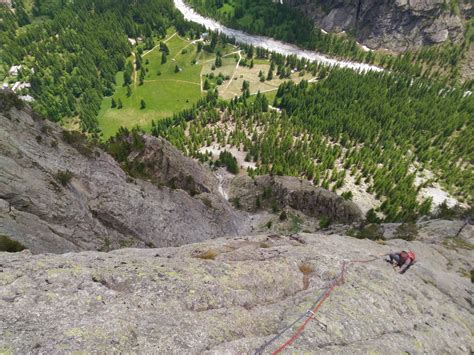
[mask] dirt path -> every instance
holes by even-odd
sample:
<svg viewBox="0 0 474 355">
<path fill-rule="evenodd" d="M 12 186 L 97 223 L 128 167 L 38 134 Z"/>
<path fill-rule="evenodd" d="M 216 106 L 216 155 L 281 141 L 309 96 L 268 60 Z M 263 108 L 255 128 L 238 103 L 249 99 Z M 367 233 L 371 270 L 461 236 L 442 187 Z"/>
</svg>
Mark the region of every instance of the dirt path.
<svg viewBox="0 0 474 355">
<path fill-rule="evenodd" d="M 137 72 L 136 63 L 136 56 L 135 52 L 132 51 L 133 61 L 133 68 L 132 79 L 134 87 L 136 87 Z"/>
<path fill-rule="evenodd" d="M 160 44 L 157 45 L 143 54 L 142 57 L 143 57 L 155 50 L 156 48 L 160 46 Z M 177 35 L 177 32 L 176 32 L 173 34 L 165 40 L 164 39 L 163 43 L 167 43 L 170 40 L 175 36 Z"/>
<path fill-rule="evenodd" d="M 235 74 L 239 66 L 240 62 L 242 59 L 241 50 L 238 51 L 233 53 L 231 53 L 228 55 L 238 53 L 239 57 L 238 61 L 237 62 L 236 66 L 231 78 L 230 79 L 223 91 L 224 93 L 228 89 L 233 80 L 234 80 Z"/>
</svg>

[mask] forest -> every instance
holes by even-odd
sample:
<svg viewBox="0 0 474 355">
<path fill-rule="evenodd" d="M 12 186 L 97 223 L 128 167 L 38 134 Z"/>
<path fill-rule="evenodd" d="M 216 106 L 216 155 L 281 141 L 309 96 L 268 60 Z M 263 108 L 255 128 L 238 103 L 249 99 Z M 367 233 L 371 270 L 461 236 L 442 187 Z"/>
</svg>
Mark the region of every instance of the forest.
<svg viewBox="0 0 474 355">
<path fill-rule="evenodd" d="M 0 55 L 1 66 L 23 65 L 17 79 L 31 83 L 31 93 L 35 99 L 34 109 L 43 115 L 57 121 L 65 117 L 80 117 L 81 130 L 98 133 L 97 117 L 103 97 L 112 95 L 116 72 L 124 69 L 126 58 L 132 53 L 128 39 L 141 37 L 148 42 L 164 37 L 167 29 L 171 24 L 182 33 L 196 26 L 184 21 L 181 14 L 175 9 L 171 0 L 146 0 L 132 3 L 125 0 L 88 0 L 69 2 L 54 0 L 33 0 L 31 8 L 27 8 L 27 2 L 22 0 L 13 0 L 14 13 L 5 6 L 0 6 L 0 40 L 2 44 Z"/>
<path fill-rule="evenodd" d="M 415 76 L 431 77 L 437 79 L 441 77 L 447 83 L 455 83 L 459 78 L 461 61 L 465 58 L 466 54 L 474 39 L 474 19 L 469 19 L 466 24 L 464 41 L 458 44 L 448 43 L 438 46 L 423 47 L 419 50 L 411 51 L 398 55 L 392 55 L 376 51 L 364 51 L 357 43 L 354 36 L 349 33 L 345 35 L 326 33 L 314 27 L 314 23 L 300 11 L 291 6 L 270 0 L 187 0 L 188 3 L 200 13 L 217 19 L 227 26 L 240 29 L 253 34 L 260 34 L 298 45 L 303 48 L 350 60 L 378 65 L 390 70 L 397 71 Z M 466 85 L 472 88 L 474 81 L 470 80 Z"/>
<path fill-rule="evenodd" d="M 430 212 L 432 200 L 422 198 L 421 189 L 437 182 L 461 202 L 472 206 L 474 199 L 474 97 L 467 91 L 473 89 L 472 80 L 461 84 L 457 78 L 456 67 L 472 40 L 472 27 L 463 44 L 427 48 L 395 57 L 362 51 L 351 38 L 324 34 L 284 5 L 269 8 L 270 0 L 234 0 L 212 1 L 190 0 L 194 5 L 234 27 L 268 35 L 326 53 L 384 66 L 386 71 L 361 73 L 346 69 L 330 68 L 291 56 L 287 57 L 242 44 L 234 57 L 210 56 L 213 65 L 218 71 L 226 59 L 231 67 L 251 67 L 269 63 L 265 73 L 260 70 L 258 84 L 239 78 L 242 82 L 240 96 L 227 100 L 219 99 L 219 81 L 232 80 L 222 75 L 207 75 L 202 82 L 203 90 L 198 99 L 170 117 L 152 121 L 151 130 L 154 135 L 163 136 L 188 155 L 214 166 L 224 166 L 234 174 L 242 170 L 229 148 L 243 152 L 250 176 L 261 174 L 290 175 L 308 179 L 316 185 L 339 192 L 349 183 L 361 188 L 380 202 L 374 209 L 387 221 L 409 221 Z M 99 137 L 98 112 L 105 101 L 116 114 L 122 113 L 128 104 L 126 90 L 134 80 L 133 74 L 140 70 L 136 93 L 149 80 L 184 75 L 188 69 L 182 60 L 192 67 L 197 60 L 194 53 L 214 54 L 217 43 L 225 44 L 232 41 L 211 33 L 210 43 L 186 44 L 176 38 L 175 63 L 163 40 L 171 27 L 182 37 L 196 38 L 204 29 L 185 21 L 175 9 L 171 0 L 145 0 L 131 4 L 124 0 L 88 0 L 77 2 L 54 0 L 37 0 L 30 2 L 14 0 L 15 13 L 1 5 L 0 39 L 3 45 L 0 51 L 1 66 L 23 65 L 16 79 L 31 82 L 34 110 L 56 122 L 68 117 L 79 117 L 81 129 L 93 137 Z M 275 95 L 251 94 L 263 82 L 275 82 L 276 78 L 288 80 L 280 85 Z M 136 50 L 134 63 L 130 60 L 132 52 L 130 40 L 140 38 L 147 50 L 159 46 L 159 50 L 144 58 L 140 51 Z M 153 109 L 153 102 L 137 96 L 136 110 L 144 112 Z M 216 160 L 206 149 L 216 144 L 221 150 Z M 121 73 L 123 85 L 120 95 L 115 90 L 117 73 Z M 115 148 L 117 140 L 112 138 L 107 144 Z M 429 176 L 420 182 L 420 176 L 427 171 Z"/>
<path fill-rule="evenodd" d="M 246 161 L 255 162 L 255 168 L 248 168 L 248 175 L 270 174 L 299 176 L 313 181 L 315 185 L 339 191 L 349 179 L 359 186 L 364 184 L 367 192 L 374 195 L 381 203 L 376 212 L 381 212 L 387 221 L 408 221 L 430 212 L 431 200 L 420 198 L 419 190 L 437 181 L 462 202 L 473 205 L 474 171 L 471 166 L 474 159 L 474 99 L 460 90 L 448 90 L 439 84 L 421 79 L 414 80 L 408 76 L 372 72 L 360 74 L 344 69 L 333 69 L 327 73 L 323 68 L 317 68 L 320 80 L 313 85 L 304 80 L 298 84 L 287 82 L 280 86 L 271 110 L 266 96 L 258 94 L 253 101 L 248 98 L 246 86 L 242 88 L 242 96 L 228 102 L 206 101 L 167 120 L 154 123 L 153 134 L 164 136 L 185 153 L 206 162 L 215 163 L 204 150 L 216 143 L 223 149 L 234 147 L 246 152 Z M 433 172 L 434 177 L 416 185 L 417 175 L 425 170 Z"/>
</svg>

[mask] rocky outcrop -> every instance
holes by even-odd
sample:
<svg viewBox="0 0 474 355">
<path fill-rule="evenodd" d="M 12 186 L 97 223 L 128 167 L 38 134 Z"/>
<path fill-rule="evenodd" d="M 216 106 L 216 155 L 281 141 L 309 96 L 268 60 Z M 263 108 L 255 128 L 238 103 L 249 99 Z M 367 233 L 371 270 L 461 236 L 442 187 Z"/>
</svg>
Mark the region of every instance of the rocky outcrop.
<svg viewBox="0 0 474 355">
<path fill-rule="evenodd" d="M 285 3 L 295 6 L 303 10 L 308 16 L 314 20 L 317 26 L 327 31 L 337 32 L 344 31 L 354 31 L 358 41 L 372 48 L 385 48 L 398 51 L 421 47 L 423 45 L 441 43 L 447 41 L 459 42 L 463 37 L 463 16 L 472 11 L 472 6 L 463 1 L 459 6 L 457 1 L 451 3 L 444 0 L 381 0 L 369 0 L 347 1 L 341 0 L 285 0 Z"/>
<path fill-rule="evenodd" d="M 175 246 L 221 236 L 239 234 L 242 229 L 242 215 L 217 194 L 205 193 L 193 197 L 186 191 L 163 186 L 159 187 L 147 181 L 132 178 L 125 173 L 114 159 L 100 149 L 92 146 L 77 134 L 64 132 L 55 124 L 37 117 L 26 109 L 22 110 L 13 109 L 0 115 L 0 235 L 6 236 L 23 244 L 34 253 L 61 253 L 71 251 L 109 249 L 130 246 L 146 247 Z M 161 161 L 166 161 L 166 154 L 184 166 L 194 166 L 192 171 L 195 181 L 201 182 L 198 177 L 208 175 L 199 171 L 200 166 L 186 158 L 168 144 L 161 142 L 157 150 L 162 149 Z M 149 143 L 152 152 L 153 139 Z"/>
<path fill-rule="evenodd" d="M 472 286 L 467 269 L 460 268 L 458 261 L 472 268 L 473 256 L 471 251 L 463 249 L 452 250 L 439 245 L 393 240 L 384 244 L 335 235 L 303 234 L 299 236 L 265 236 L 215 239 L 204 243 L 159 249 L 124 249 L 106 253 L 92 251 L 59 255 L 32 255 L 26 252 L 12 254 L 0 253 L 0 349 L 9 353 L 63 353 L 80 352 L 245 354 L 252 353 L 300 316 L 304 314 L 340 271 L 344 260 L 373 260 L 372 255 L 403 249 L 414 249 L 418 262 L 403 275 L 398 274 L 381 258 L 362 264 L 352 264 L 345 275 L 345 282 L 337 286 L 316 314 L 316 319 L 309 322 L 303 334 L 288 348 L 287 352 L 329 354 L 400 353 L 421 354 L 468 354 L 474 350 L 473 336 Z M 263 353 L 271 353 L 292 336 L 302 320 L 266 348 Z"/>
<path fill-rule="evenodd" d="M 245 210 L 253 212 L 263 208 L 280 208 L 290 207 L 301 212 L 310 217 L 328 217 L 334 221 L 345 222 L 350 223 L 361 219 L 362 215 L 361 211 L 354 203 L 345 200 L 336 194 L 320 187 L 316 187 L 306 180 L 299 179 L 295 177 L 271 176 L 259 176 L 253 179 L 247 176 L 237 177 L 231 182 L 230 195 L 233 200 Z"/>
<path fill-rule="evenodd" d="M 434 219 L 432 220 L 422 220 L 415 224 L 411 223 L 402 224 L 398 223 L 385 223 L 381 225 L 381 228 L 384 239 L 393 239 L 406 237 L 427 243 L 433 244 L 446 243 L 453 239 L 474 245 L 474 226 L 467 221 L 459 220 L 450 220 Z"/>
<path fill-rule="evenodd" d="M 187 191 L 193 194 L 200 193 L 204 193 L 217 192 L 218 181 L 215 175 L 209 169 L 205 168 L 197 161 L 186 157 L 166 140 L 162 138 L 143 135 L 144 145 L 142 150 L 133 152 L 128 156 L 128 161 L 136 164 L 143 164 L 145 172 L 152 177 L 155 182 Z"/>
</svg>

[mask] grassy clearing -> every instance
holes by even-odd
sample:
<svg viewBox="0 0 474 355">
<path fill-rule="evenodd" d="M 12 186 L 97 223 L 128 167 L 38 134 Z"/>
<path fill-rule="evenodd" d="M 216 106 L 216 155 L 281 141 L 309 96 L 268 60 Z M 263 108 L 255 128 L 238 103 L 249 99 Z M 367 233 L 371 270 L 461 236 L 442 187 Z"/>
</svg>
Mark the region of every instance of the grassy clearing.
<svg viewBox="0 0 474 355">
<path fill-rule="evenodd" d="M 219 90 L 220 96 L 225 99 L 230 99 L 241 94 L 241 90 L 244 79 L 250 83 L 250 91 L 252 95 L 256 94 L 259 90 L 262 93 L 276 92 L 280 84 L 286 81 L 291 80 L 297 83 L 304 79 L 307 80 L 313 79 L 310 73 L 300 76 L 298 72 L 291 75 L 291 79 L 279 79 L 274 72 L 274 77 L 272 80 L 261 82 L 259 78 L 259 72 L 262 71 L 266 78 L 270 67 L 270 62 L 267 60 L 260 60 L 257 64 L 254 59 L 254 67 L 252 68 L 239 66 L 235 71 L 234 78 L 228 86 L 226 82 Z"/>
<path fill-rule="evenodd" d="M 241 95 L 241 88 L 244 80 L 250 81 L 250 94 L 254 95 L 259 91 L 265 94 L 272 103 L 278 87 L 284 81 L 291 80 L 298 82 L 304 79 L 311 79 L 310 73 L 302 76 L 297 73 L 292 74 L 292 78 L 282 80 L 277 77 L 270 81 L 261 82 L 258 75 L 261 70 L 266 77 L 271 64 L 268 59 L 254 59 L 254 68 L 236 66 L 239 59 L 239 48 L 232 45 L 227 45 L 216 48 L 216 52 L 222 56 L 222 66 L 213 69 L 217 54 L 204 51 L 197 52 L 198 43 L 194 41 L 179 37 L 173 29 L 169 29 L 165 40 L 170 52 L 166 62 L 162 65 L 162 53 L 159 49 L 159 40 L 155 41 L 156 47 L 143 53 L 143 65 L 147 70 L 143 85 L 139 85 L 139 72 L 133 73 L 132 94 L 127 96 L 127 88 L 123 86 L 123 72 L 119 72 L 116 76 L 116 89 L 113 97 L 104 98 L 98 117 L 99 123 L 103 133 L 103 139 L 107 139 L 115 134 L 121 126 L 129 128 L 138 126 L 145 130 L 150 130 L 152 120 L 158 121 L 184 109 L 189 108 L 204 95 L 203 84 L 207 78 L 211 88 L 218 87 L 220 98 L 229 99 Z M 112 108 L 112 98 L 118 107 Z M 133 62 L 135 57 L 131 56 L 128 60 Z M 120 100 L 123 108 L 118 108 Z"/>
<path fill-rule="evenodd" d="M 132 85 L 132 95 L 127 98 L 127 89 L 123 85 L 123 72 L 118 73 L 116 79 L 117 84 L 115 93 L 113 97 L 116 102 L 120 99 L 123 105 L 123 109 L 111 108 L 112 97 L 104 98 L 99 116 L 99 123 L 103 131 L 103 137 L 106 139 L 116 133 L 120 126 L 131 128 L 137 125 L 148 130 L 151 126 L 151 121 L 170 116 L 174 113 L 190 107 L 201 97 L 200 76 L 202 65 L 192 63 L 198 56 L 196 44 L 175 35 L 168 37 L 167 45 L 170 51 L 166 63 L 161 64 L 161 53 L 158 47 L 143 55 L 143 62 L 148 71 L 143 85 L 139 85 L 137 78 Z M 141 109 L 141 100 L 145 101 L 146 105 L 145 109 Z M 180 72 L 175 72 L 176 65 L 180 68 Z M 147 60 L 149 64 L 145 64 Z"/>
</svg>

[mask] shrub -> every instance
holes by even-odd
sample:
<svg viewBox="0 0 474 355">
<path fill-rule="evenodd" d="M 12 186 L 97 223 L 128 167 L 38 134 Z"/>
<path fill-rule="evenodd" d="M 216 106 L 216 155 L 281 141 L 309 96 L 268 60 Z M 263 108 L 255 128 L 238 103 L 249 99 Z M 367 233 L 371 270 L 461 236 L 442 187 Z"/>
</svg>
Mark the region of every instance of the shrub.
<svg viewBox="0 0 474 355">
<path fill-rule="evenodd" d="M 14 240 L 13 240 L 6 236 L 0 235 L 0 251 L 5 252 L 19 252 L 25 249 L 27 248 L 20 243 Z"/>
<path fill-rule="evenodd" d="M 314 273 L 315 269 L 314 268 L 310 263 L 307 262 L 303 262 L 299 264 L 299 270 L 305 275 L 309 275 L 313 273 Z"/>
<path fill-rule="evenodd" d="M 395 234 L 396 238 L 403 239 L 408 241 L 412 241 L 416 239 L 416 237 L 418 234 L 418 229 L 416 224 L 414 223 L 404 223 L 397 227 L 396 231 L 395 229 Z"/>
<path fill-rule="evenodd" d="M 240 198 L 238 197 L 236 197 L 231 199 L 231 202 L 234 207 L 238 209 L 241 208 Z"/>
<path fill-rule="evenodd" d="M 280 214 L 279 219 L 280 221 L 284 221 L 287 220 L 287 215 L 286 211 L 283 210 Z"/>
<path fill-rule="evenodd" d="M 324 216 L 320 219 L 319 223 L 319 227 L 322 229 L 325 229 L 329 227 L 330 226 L 332 222 L 330 218 L 328 217 Z"/>
<path fill-rule="evenodd" d="M 436 211 L 435 216 L 436 218 L 450 220 L 456 219 L 461 217 L 465 211 L 459 206 L 457 205 L 450 208 L 447 204 L 445 200 L 441 205 L 439 205 Z"/>
<path fill-rule="evenodd" d="M 62 137 L 64 141 L 76 149 L 80 153 L 85 156 L 89 158 L 93 156 L 93 144 L 87 140 L 87 138 L 81 133 L 77 131 L 71 131 L 63 130 Z"/>
<path fill-rule="evenodd" d="M 303 222 L 301 218 L 299 216 L 291 214 L 290 217 L 291 221 L 291 225 L 290 230 L 292 233 L 298 233 L 301 229 L 301 225 Z"/>
<path fill-rule="evenodd" d="M 23 109 L 24 105 L 23 101 L 15 94 L 13 92 L 0 90 L 0 112 L 5 112 L 9 111 L 12 107 L 14 107 L 18 109 Z"/>
<path fill-rule="evenodd" d="M 212 249 L 209 249 L 209 250 L 201 252 L 195 256 L 198 258 L 206 260 L 214 260 L 219 254 L 216 250 Z"/>
<path fill-rule="evenodd" d="M 62 186 L 66 186 L 70 181 L 74 175 L 68 170 L 65 171 L 58 171 L 55 176 L 56 179 L 60 182 Z"/>
<path fill-rule="evenodd" d="M 342 192 L 341 196 L 343 199 L 348 200 L 352 200 L 353 196 L 353 195 L 351 191 L 347 191 L 343 193 Z"/>
<path fill-rule="evenodd" d="M 472 244 L 468 241 L 460 237 L 448 237 L 443 240 L 443 244 L 446 248 L 455 250 L 459 249 L 474 250 L 474 244 Z"/>
<path fill-rule="evenodd" d="M 375 224 L 368 224 L 370 225 L 366 225 L 359 228 L 353 228 L 349 229 L 346 233 L 347 236 L 349 236 L 360 239 L 368 239 L 376 241 L 384 240 L 384 237 L 381 229 L 379 225 Z"/>
<path fill-rule="evenodd" d="M 204 197 L 201 199 L 204 204 L 205 205 L 209 208 L 212 208 L 213 207 L 212 204 L 211 200 L 207 197 Z"/>
<path fill-rule="evenodd" d="M 381 222 L 381 220 L 377 215 L 374 210 L 375 209 L 371 209 L 367 212 L 366 217 L 366 221 L 373 224 L 380 224 Z"/>
</svg>

